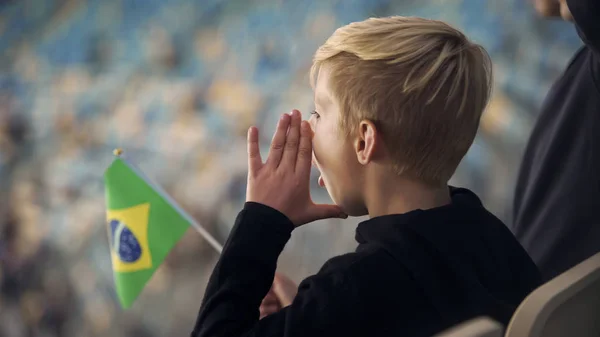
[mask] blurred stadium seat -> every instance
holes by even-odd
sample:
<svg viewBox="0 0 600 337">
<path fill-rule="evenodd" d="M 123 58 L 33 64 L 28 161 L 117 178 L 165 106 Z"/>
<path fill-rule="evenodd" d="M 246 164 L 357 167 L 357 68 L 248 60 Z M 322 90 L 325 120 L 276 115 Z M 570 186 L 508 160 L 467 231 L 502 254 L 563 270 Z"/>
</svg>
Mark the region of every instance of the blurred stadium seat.
<svg viewBox="0 0 600 337">
<path fill-rule="evenodd" d="M 508 327 L 506 337 L 513 337 L 527 336 L 532 337 L 551 337 L 566 336 L 589 337 L 600 335 L 600 322 L 598 318 L 600 311 L 600 253 L 584 261 L 540 287 L 530 294 L 518 308 Z"/>
</svg>

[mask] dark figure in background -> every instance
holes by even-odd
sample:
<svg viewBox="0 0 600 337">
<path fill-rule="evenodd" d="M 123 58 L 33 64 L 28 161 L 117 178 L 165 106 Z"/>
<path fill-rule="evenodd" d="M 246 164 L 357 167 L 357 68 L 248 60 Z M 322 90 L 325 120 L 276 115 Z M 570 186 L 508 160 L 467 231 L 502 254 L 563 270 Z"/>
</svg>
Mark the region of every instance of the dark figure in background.
<svg viewBox="0 0 600 337">
<path fill-rule="evenodd" d="M 528 144 L 518 178 L 514 204 L 514 215 L 511 229 L 537 264 L 545 279 L 549 280 L 600 251 L 600 158 L 600 0 L 535 0 L 536 10 L 545 16 L 561 16 L 566 20 L 573 21 L 585 46 L 578 51 L 563 74 L 552 87 L 544 103 Z"/>
</svg>

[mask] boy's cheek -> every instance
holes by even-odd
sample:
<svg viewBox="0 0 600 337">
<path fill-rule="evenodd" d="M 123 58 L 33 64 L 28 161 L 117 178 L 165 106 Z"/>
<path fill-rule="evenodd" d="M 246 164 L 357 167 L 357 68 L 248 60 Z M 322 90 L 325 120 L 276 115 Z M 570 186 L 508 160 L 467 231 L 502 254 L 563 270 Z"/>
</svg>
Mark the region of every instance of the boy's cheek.
<svg viewBox="0 0 600 337">
<path fill-rule="evenodd" d="M 316 130 L 316 117 L 315 119 L 312 115 L 311 117 L 308 121 L 310 126 L 313 133 L 313 138 L 314 136 L 314 134 Z"/>
</svg>

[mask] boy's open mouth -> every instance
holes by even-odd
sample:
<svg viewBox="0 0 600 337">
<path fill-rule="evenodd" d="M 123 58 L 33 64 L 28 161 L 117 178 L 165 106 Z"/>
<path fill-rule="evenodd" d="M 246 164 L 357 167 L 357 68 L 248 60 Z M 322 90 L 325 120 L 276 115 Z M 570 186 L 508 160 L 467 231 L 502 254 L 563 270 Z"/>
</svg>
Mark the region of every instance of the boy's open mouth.
<svg viewBox="0 0 600 337">
<path fill-rule="evenodd" d="M 323 178 L 321 174 L 318 179 L 318 182 L 319 186 L 324 187 L 325 187 L 325 183 Z"/>
</svg>

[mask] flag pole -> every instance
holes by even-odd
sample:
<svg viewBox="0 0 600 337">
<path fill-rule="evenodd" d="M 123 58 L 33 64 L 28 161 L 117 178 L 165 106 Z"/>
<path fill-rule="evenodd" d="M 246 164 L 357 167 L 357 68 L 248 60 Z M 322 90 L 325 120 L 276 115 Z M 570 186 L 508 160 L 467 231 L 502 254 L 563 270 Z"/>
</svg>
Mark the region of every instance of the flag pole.
<svg viewBox="0 0 600 337">
<path fill-rule="evenodd" d="M 147 183 L 154 188 L 155 191 L 162 197 L 193 227 L 220 255 L 224 247 L 208 232 L 208 231 L 178 205 L 174 199 L 163 190 L 160 186 L 147 176 L 132 163 L 125 158 L 122 148 L 118 148 L 113 151 L 114 155 L 119 158 L 136 173 Z"/>
</svg>

